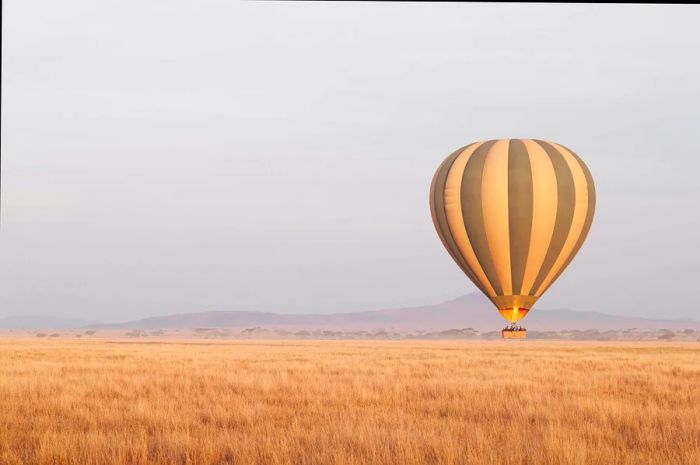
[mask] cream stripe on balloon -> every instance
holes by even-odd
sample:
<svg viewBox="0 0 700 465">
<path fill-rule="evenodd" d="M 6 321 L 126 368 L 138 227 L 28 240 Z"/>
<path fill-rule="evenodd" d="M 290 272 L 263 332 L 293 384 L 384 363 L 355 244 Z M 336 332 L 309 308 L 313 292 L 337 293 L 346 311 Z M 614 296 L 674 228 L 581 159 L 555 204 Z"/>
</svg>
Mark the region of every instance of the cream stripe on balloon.
<svg viewBox="0 0 700 465">
<path fill-rule="evenodd" d="M 575 205 L 573 217 L 569 232 L 566 240 L 558 257 L 547 276 L 543 281 L 535 294 L 538 296 L 547 289 L 558 272 L 572 253 L 575 246 L 579 238 L 584 225 L 588 208 L 588 194 L 587 181 L 583 170 L 578 162 L 570 152 L 561 146 L 555 143 L 549 143 L 554 147 L 562 154 L 572 174 L 575 188 Z"/>
<path fill-rule="evenodd" d="M 529 250 L 521 294 L 527 295 L 532 293 L 535 280 L 543 264 L 553 234 L 557 210 L 557 188 L 555 172 L 550 158 L 542 147 L 532 140 L 523 140 L 529 154 L 533 181 L 533 205 L 532 230 Z"/>
<path fill-rule="evenodd" d="M 454 240 L 458 246 L 462 255 L 481 283 L 485 286 L 489 296 L 494 297 L 496 293 L 486 276 L 475 254 L 471 244 L 468 238 L 462 214 L 461 191 L 461 186 L 465 168 L 470 157 L 474 152 L 483 143 L 479 143 L 469 147 L 456 158 L 448 174 L 445 186 L 445 210 L 450 231 Z"/>
<path fill-rule="evenodd" d="M 510 251 L 509 215 L 508 200 L 508 140 L 500 140 L 491 147 L 486 157 L 483 171 L 482 184 L 482 206 L 485 232 L 494 267 L 504 295 L 512 295 L 512 281 Z"/>
</svg>

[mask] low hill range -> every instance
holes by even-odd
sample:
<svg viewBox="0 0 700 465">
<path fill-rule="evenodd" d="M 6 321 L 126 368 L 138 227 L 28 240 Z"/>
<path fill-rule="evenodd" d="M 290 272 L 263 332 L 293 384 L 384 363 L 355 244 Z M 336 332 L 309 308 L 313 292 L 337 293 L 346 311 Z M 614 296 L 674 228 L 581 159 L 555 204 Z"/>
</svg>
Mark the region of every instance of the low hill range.
<svg viewBox="0 0 700 465">
<path fill-rule="evenodd" d="M 505 323 L 488 299 L 480 293 L 472 293 L 455 299 L 432 305 L 404 308 L 329 314 L 284 314 L 265 312 L 239 311 L 214 311 L 154 317 L 114 324 L 92 325 L 93 329 L 162 329 L 263 327 L 273 329 L 315 329 L 353 331 L 382 329 L 401 332 L 416 331 L 437 331 L 461 328 L 470 328 L 480 331 L 500 329 Z M 670 320 L 612 315 L 598 312 L 581 312 L 562 309 L 558 310 L 533 310 L 524 321 L 528 328 L 540 331 L 583 330 L 624 330 L 628 329 L 649 330 L 661 330 L 700 329 L 700 322 L 688 319 Z"/>
<path fill-rule="evenodd" d="M 349 331 L 374 331 L 381 330 L 397 332 L 438 331 L 467 328 L 478 331 L 491 331 L 500 329 L 505 323 L 488 299 L 479 293 L 472 293 L 455 299 L 436 304 L 415 307 L 329 314 L 288 314 L 247 311 L 214 311 L 168 315 L 110 324 L 92 323 L 80 320 L 62 320 L 55 318 L 28 317 L 0 318 L 0 328 L 74 328 L 112 330 L 140 330 L 218 328 L 242 328 L 258 327 L 267 329 Z M 541 331 L 586 330 L 623 330 L 656 331 L 665 329 L 673 331 L 689 329 L 700 330 L 700 322 L 691 319 L 669 320 L 613 315 L 597 312 L 583 312 L 568 310 L 536 310 L 531 312 L 523 323 L 531 330 Z"/>
</svg>

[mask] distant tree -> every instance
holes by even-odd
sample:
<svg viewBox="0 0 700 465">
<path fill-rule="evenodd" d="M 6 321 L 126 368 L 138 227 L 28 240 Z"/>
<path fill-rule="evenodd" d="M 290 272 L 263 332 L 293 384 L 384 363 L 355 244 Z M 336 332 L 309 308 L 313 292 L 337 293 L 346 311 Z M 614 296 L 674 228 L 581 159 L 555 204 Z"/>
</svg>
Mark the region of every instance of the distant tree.
<svg viewBox="0 0 700 465">
<path fill-rule="evenodd" d="M 91 336 L 95 334 L 96 334 L 97 331 L 93 330 L 87 330 L 86 332 L 85 330 L 85 334 L 89 336 Z"/>
<path fill-rule="evenodd" d="M 36 337 L 45 337 L 48 336 L 44 333 L 36 333 Z"/>
<path fill-rule="evenodd" d="M 58 333 L 53 333 L 49 335 L 49 338 L 56 338 L 60 336 L 60 334 Z"/>
<path fill-rule="evenodd" d="M 663 340 L 671 340 L 674 338 L 675 334 L 671 333 L 665 333 L 658 336 L 658 339 Z"/>
</svg>

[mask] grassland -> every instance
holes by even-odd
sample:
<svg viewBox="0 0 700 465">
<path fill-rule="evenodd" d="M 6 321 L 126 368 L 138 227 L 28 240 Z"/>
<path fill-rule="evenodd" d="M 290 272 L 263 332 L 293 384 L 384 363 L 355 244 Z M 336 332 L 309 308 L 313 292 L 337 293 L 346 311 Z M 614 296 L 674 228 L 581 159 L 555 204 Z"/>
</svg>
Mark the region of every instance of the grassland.
<svg viewBox="0 0 700 465">
<path fill-rule="evenodd" d="M 168 342 L 73 340 L 0 339 L 0 465 L 181 464 L 338 464 L 503 464 L 589 465 L 594 464 L 700 464 L 700 344 L 671 342 L 572 342 L 322 341 Z"/>
</svg>

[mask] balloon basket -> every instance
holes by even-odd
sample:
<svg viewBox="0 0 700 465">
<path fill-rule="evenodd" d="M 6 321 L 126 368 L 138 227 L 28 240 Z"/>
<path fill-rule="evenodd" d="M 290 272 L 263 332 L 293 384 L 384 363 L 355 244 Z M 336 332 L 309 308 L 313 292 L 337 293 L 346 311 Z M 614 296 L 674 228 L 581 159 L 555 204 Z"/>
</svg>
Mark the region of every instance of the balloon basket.
<svg viewBox="0 0 700 465">
<path fill-rule="evenodd" d="M 526 329 L 522 328 L 517 328 L 507 327 L 502 330 L 502 339 L 523 339 L 527 337 L 527 333 Z"/>
</svg>

